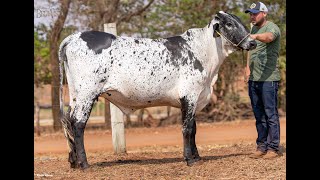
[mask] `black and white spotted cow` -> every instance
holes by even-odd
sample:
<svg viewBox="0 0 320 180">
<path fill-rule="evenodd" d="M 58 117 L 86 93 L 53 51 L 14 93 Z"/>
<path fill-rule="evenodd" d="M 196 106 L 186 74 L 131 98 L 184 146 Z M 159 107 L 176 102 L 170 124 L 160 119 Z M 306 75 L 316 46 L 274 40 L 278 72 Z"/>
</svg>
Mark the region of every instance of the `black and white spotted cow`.
<svg viewBox="0 0 320 180">
<path fill-rule="evenodd" d="M 220 11 L 209 24 L 202 28 L 196 28 L 190 29 L 178 36 L 156 39 L 124 37 L 115 36 L 107 33 L 94 31 L 81 32 L 73 34 L 64 39 L 60 46 L 59 54 L 60 64 L 60 97 L 61 111 L 63 115 L 62 82 L 63 62 L 68 83 L 70 100 L 69 109 L 65 117 L 61 118 L 69 148 L 69 161 L 72 167 L 88 168 L 88 165 L 83 140 L 85 127 L 95 100 L 101 95 L 117 106 L 125 113 L 129 113 L 141 108 L 156 106 L 170 106 L 181 108 L 182 116 L 182 128 L 184 147 L 184 158 L 189 166 L 200 160 L 195 141 L 196 127 L 195 112 L 201 110 L 210 101 L 213 85 L 217 81 L 219 67 L 227 56 L 238 49 L 250 50 L 256 47 L 256 43 L 249 36 L 248 30 L 236 16 Z"/>
</svg>

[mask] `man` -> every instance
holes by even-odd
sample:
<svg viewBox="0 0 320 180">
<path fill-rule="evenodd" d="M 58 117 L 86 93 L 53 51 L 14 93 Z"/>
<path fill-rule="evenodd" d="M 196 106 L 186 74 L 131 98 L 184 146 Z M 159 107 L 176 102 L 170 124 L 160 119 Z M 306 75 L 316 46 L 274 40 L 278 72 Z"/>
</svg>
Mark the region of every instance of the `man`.
<svg viewBox="0 0 320 180">
<path fill-rule="evenodd" d="M 247 65 L 245 71 L 246 74 L 245 81 L 248 81 L 248 87 L 251 103 L 256 121 L 256 128 L 258 135 L 256 140 L 257 148 L 255 152 L 248 157 L 257 158 L 271 159 L 279 156 L 280 128 L 279 118 L 277 108 L 278 89 L 280 78 L 280 73 L 278 67 L 278 59 L 280 47 L 280 30 L 278 26 L 272 22 L 266 20 L 268 10 L 264 3 L 259 2 L 251 4 L 250 8 L 245 11 L 245 13 L 249 13 L 252 26 L 250 37 L 256 40 L 257 44 L 257 48 L 248 52 Z"/>
</svg>

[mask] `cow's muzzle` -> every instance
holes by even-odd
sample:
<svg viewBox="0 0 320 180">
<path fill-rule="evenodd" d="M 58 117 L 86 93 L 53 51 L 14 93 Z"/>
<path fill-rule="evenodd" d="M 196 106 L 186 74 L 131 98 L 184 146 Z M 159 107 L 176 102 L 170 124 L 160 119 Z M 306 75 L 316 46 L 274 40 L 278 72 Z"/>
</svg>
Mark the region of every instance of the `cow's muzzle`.
<svg viewBox="0 0 320 180">
<path fill-rule="evenodd" d="M 256 48 L 257 44 L 255 40 L 251 40 L 250 42 L 249 40 L 249 45 L 247 50 L 251 50 Z"/>
</svg>

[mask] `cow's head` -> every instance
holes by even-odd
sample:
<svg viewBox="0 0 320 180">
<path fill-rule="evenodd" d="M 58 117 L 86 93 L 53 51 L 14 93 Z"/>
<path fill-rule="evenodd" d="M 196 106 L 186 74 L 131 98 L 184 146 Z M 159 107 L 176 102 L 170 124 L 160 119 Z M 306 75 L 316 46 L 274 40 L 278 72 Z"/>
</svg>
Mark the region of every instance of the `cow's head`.
<svg viewBox="0 0 320 180">
<path fill-rule="evenodd" d="M 256 48 L 256 43 L 249 35 L 249 31 L 248 29 L 237 16 L 221 11 L 219 11 L 215 16 L 213 20 L 212 19 L 213 36 L 217 37 L 221 35 L 225 40 L 227 45 L 234 46 L 236 46 L 242 49 L 249 50 Z"/>
</svg>

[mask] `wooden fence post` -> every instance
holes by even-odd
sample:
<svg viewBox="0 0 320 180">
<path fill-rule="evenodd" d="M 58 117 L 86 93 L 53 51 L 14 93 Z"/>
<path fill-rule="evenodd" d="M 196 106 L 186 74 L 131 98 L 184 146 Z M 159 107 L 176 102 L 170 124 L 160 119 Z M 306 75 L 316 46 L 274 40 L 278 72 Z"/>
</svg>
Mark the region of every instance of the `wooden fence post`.
<svg viewBox="0 0 320 180">
<path fill-rule="evenodd" d="M 35 104 L 35 112 L 36 126 L 36 132 L 39 137 L 41 135 L 40 130 L 40 105 L 38 100 Z"/>
<path fill-rule="evenodd" d="M 126 153 L 126 145 L 124 127 L 124 116 L 121 110 L 117 107 L 114 104 L 110 103 L 111 127 L 112 131 L 112 139 L 114 151 L 117 154 Z M 116 27 L 116 23 L 106 23 L 108 24 L 104 24 L 104 31 L 110 33 L 114 35 L 117 35 Z"/>
</svg>

